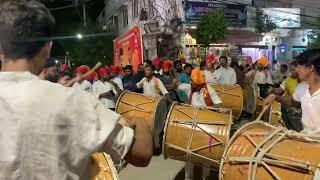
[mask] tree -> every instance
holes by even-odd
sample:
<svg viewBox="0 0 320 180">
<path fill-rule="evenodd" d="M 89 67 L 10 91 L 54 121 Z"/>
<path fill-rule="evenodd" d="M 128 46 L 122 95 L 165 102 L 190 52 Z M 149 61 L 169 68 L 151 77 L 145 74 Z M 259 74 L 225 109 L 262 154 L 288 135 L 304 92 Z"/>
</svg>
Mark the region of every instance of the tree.
<svg viewBox="0 0 320 180">
<path fill-rule="evenodd" d="M 276 29 L 277 27 L 277 26 L 271 19 L 268 15 L 263 12 L 263 10 L 259 9 L 257 9 L 256 14 L 256 32 L 260 34 L 267 33 L 272 31 Z"/>
<path fill-rule="evenodd" d="M 197 27 L 196 33 L 195 33 L 198 43 L 203 44 L 207 47 L 208 47 L 210 43 L 214 43 L 218 40 L 223 40 L 228 31 L 227 28 L 228 27 L 226 18 L 225 17 L 223 12 L 218 12 L 216 13 L 212 13 L 202 16 L 201 20 Z"/>
<path fill-rule="evenodd" d="M 99 26 L 90 22 L 86 28 L 81 24 L 77 24 L 65 26 L 66 28 L 63 29 L 64 34 L 67 33 L 67 36 L 74 36 L 79 33 L 84 37 L 80 39 L 75 37 L 71 39 L 61 40 L 58 41 L 65 51 L 69 52 L 69 56 L 71 56 L 72 62 L 77 66 L 83 64 L 90 65 L 88 66 L 93 66 L 99 61 L 103 63 L 108 65 L 113 63 L 113 41 L 115 37 L 113 33 L 105 33 L 100 26 Z"/>
</svg>

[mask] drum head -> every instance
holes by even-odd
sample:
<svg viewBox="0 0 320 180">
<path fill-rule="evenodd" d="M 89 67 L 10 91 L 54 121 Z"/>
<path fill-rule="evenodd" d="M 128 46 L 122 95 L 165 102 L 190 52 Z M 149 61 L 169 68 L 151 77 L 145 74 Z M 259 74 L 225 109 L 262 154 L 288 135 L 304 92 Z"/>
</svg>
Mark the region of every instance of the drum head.
<svg viewBox="0 0 320 180">
<path fill-rule="evenodd" d="M 244 100 L 243 93 L 241 86 L 237 85 L 216 84 L 209 84 L 210 86 L 214 88 L 220 98 L 221 99 L 223 108 L 227 108 L 232 110 L 233 118 L 234 120 L 238 120 L 240 117 L 242 113 Z"/>
</svg>

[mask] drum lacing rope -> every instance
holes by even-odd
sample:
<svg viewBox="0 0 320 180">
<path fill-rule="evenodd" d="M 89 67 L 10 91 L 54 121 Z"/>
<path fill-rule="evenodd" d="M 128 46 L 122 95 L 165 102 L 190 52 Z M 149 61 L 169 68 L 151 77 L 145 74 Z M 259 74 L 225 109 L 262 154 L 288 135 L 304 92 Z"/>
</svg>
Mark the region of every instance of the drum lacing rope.
<svg viewBox="0 0 320 180">
<path fill-rule="evenodd" d="M 256 156 L 256 157 L 252 157 L 252 158 L 249 163 L 249 180 L 254 180 L 255 178 L 256 173 L 258 164 L 262 163 L 261 162 L 261 160 L 266 152 L 263 152 L 266 150 L 261 149 L 262 146 L 275 136 L 285 128 L 281 127 L 278 127 L 263 141 L 257 146 L 255 151 L 254 153 Z M 278 143 L 282 138 L 274 142 L 269 146 L 271 146 L 270 150 L 276 143 Z M 253 161 L 255 161 L 254 170 L 252 169 L 253 167 Z M 277 177 L 274 178 L 278 179 Z M 273 174 L 272 171 L 271 173 Z M 261 154 L 260 153 L 261 152 Z"/>
<path fill-rule="evenodd" d="M 194 111 L 192 121 L 192 126 L 189 138 L 189 143 L 188 141 L 186 156 L 187 154 L 187 162 L 191 162 L 191 153 L 192 155 L 191 149 L 192 141 L 194 133 L 197 127 L 197 122 L 196 120 L 198 115 L 199 109 L 198 107 L 194 109 Z"/>
<path fill-rule="evenodd" d="M 248 179 L 255 179 L 256 174 L 258 165 L 261 164 L 269 171 L 274 178 L 280 180 L 281 178 L 272 170 L 268 164 L 268 163 L 275 164 L 275 161 L 269 159 L 271 157 L 272 159 L 276 158 L 284 159 L 291 162 L 280 161 L 279 160 L 278 165 L 285 165 L 297 168 L 300 168 L 309 171 L 311 171 L 309 163 L 304 161 L 300 161 L 293 159 L 280 156 L 274 155 L 268 153 L 271 149 L 285 137 L 290 137 L 295 132 L 291 131 L 286 131 L 282 133 L 280 133 L 280 136 L 270 144 L 267 148 L 263 149 L 261 149 L 262 146 L 271 139 L 277 135 L 279 135 L 279 131 L 280 132 L 286 129 L 282 127 L 278 127 L 267 139 L 256 148 L 256 152 L 258 152 L 255 158 L 250 159 L 250 165 L 249 174 L 252 176 Z M 252 167 L 252 163 L 254 159 L 255 163 L 254 167 Z M 269 158 L 265 158 L 265 156 L 269 157 Z M 252 168 L 254 168 L 253 172 Z"/>
</svg>

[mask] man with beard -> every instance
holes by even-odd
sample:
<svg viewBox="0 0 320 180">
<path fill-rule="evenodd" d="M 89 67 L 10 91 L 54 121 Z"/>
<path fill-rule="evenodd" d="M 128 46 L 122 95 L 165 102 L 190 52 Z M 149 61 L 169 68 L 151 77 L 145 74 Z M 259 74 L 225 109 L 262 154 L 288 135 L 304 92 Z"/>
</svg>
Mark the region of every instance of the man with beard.
<svg viewBox="0 0 320 180">
<path fill-rule="evenodd" d="M 110 70 L 108 68 L 102 67 L 98 70 L 99 80 L 95 81 L 92 86 L 92 92 L 94 96 L 104 104 L 107 109 L 115 110 L 115 103 L 116 95 L 118 95 L 121 93 L 117 91 L 117 89 L 111 82 Z M 112 82 L 115 84 L 117 83 Z"/>
<path fill-rule="evenodd" d="M 160 76 L 159 77 L 160 79 L 163 83 L 165 87 L 169 93 L 169 95 L 172 101 L 182 102 L 179 98 L 176 91 L 177 85 L 177 80 L 173 74 L 171 70 L 172 70 L 172 65 L 170 61 L 165 61 L 162 66 L 163 74 Z"/>
<path fill-rule="evenodd" d="M 53 83 L 57 83 L 59 75 L 58 69 L 57 67 L 56 60 L 53 58 L 49 58 L 46 62 L 45 67 L 42 71 L 39 76 L 40 79 L 49 81 Z"/>
<path fill-rule="evenodd" d="M 180 76 L 183 72 L 183 68 L 182 64 L 180 60 L 176 60 L 178 61 L 174 61 L 174 69 L 173 73 L 175 78 L 178 79 L 179 79 Z"/>
<path fill-rule="evenodd" d="M 168 92 L 165 87 L 161 80 L 154 76 L 153 72 L 154 70 L 152 66 L 148 65 L 145 68 L 145 78 L 142 79 L 137 85 L 138 88 L 143 88 L 143 94 L 147 96 L 156 97 L 160 97 L 161 95 L 165 96 L 169 93 Z"/>
</svg>

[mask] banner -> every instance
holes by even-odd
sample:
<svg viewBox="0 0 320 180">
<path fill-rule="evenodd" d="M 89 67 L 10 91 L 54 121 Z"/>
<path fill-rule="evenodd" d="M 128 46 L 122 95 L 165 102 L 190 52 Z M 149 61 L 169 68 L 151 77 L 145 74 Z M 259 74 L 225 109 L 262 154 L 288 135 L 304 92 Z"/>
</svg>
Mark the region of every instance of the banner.
<svg viewBox="0 0 320 180">
<path fill-rule="evenodd" d="M 247 9 L 246 5 L 228 4 L 223 3 L 219 2 L 206 2 L 192 1 L 188 0 L 186 6 L 186 22 L 190 24 L 196 24 L 200 22 L 202 16 L 209 13 L 220 12 L 224 12 L 224 14 L 229 24 L 234 26 L 245 25 L 247 24 Z"/>
<path fill-rule="evenodd" d="M 121 66 L 132 65 L 134 71 L 137 71 L 138 67 L 138 65 L 143 63 L 143 55 L 142 38 L 140 29 L 136 26 L 122 36 L 119 37 L 114 40 L 114 64 L 117 65 Z"/>
</svg>

